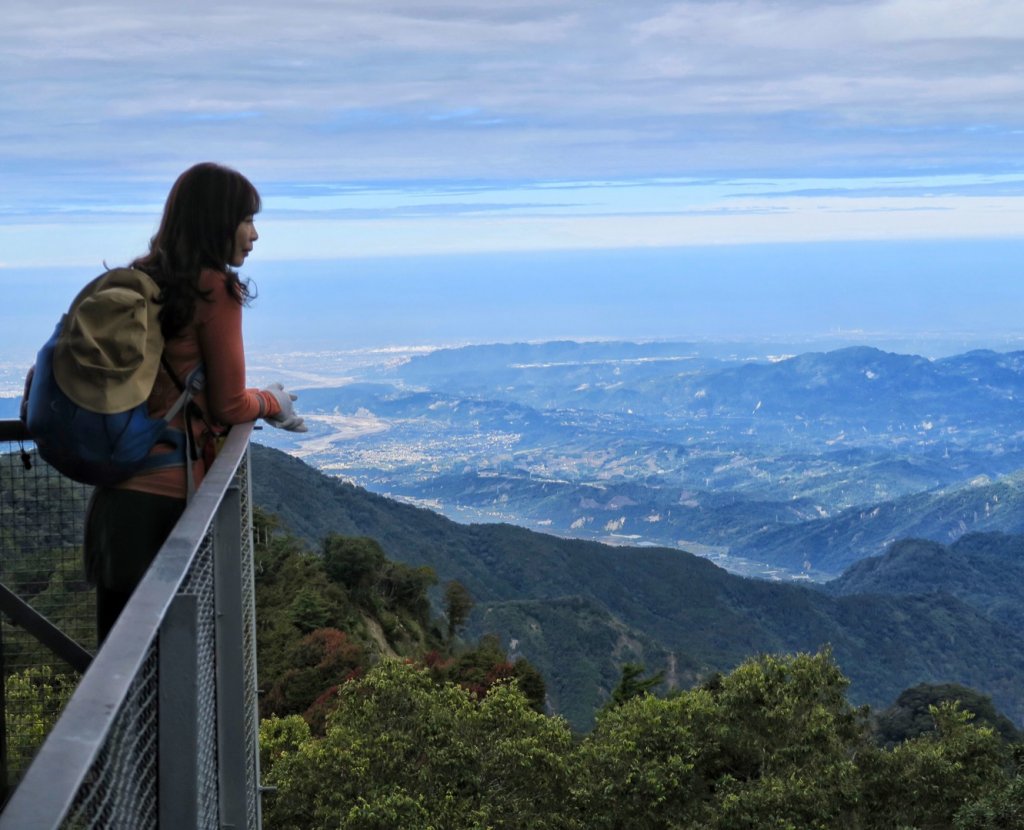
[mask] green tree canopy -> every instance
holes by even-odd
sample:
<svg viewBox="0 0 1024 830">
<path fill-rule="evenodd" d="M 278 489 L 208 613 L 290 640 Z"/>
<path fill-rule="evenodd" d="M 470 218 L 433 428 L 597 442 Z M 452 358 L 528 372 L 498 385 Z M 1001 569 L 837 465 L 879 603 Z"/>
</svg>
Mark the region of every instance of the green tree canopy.
<svg viewBox="0 0 1024 830">
<path fill-rule="evenodd" d="M 536 713 L 514 683 L 498 683 L 481 696 L 411 665 L 390 661 L 341 686 L 323 738 L 316 738 L 305 723 L 275 719 L 264 722 L 262 741 L 266 781 L 279 789 L 268 801 L 268 825 L 277 828 L 388 828 L 470 830 L 489 827 L 585 830 L 759 830 L 763 828 L 881 830 L 1014 830 L 1022 827 L 1024 787 L 1013 770 L 1008 745 L 953 702 L 931 707 L 935 728 L 890 750 L 872 740 L 866 711 L 849 706 L 845 696 L 847 681 L 827 651 L 814 655 L 764 656 L 749 660 L 712 683 L 662 698 L 646 693 L 600 712 L 594 732 L 574 743 L 565 721 Z"/>
<path fill-rule="evenodd" d="M 892 746 L 911 738 L 918 737 L 936 729 L 932 708 L 943 703 L 958 701 L 960 708 L 973 714 L 977 725 L 991 726 L 1007 742 L 1020 742 L 1024 736 L 1009 719 L 995 708 L 990 697 L 959 684 L 931 684 L 923 683 L 903 691 L 898 697 L 894 704 L 877 715 L 875 721 L 875 730 L 877 738 L 886 745 Z"/>
<path fill-rule="evenodd" d="M 647 678 L 642 677 L 645 670 L 643 665 L 635 663 L 627 663 L 623 665 L 619 682 L 613 691 L 608 706 L 618 706 L 636 697 L 652 693 L 664 682 L 664 672 L 659 672 Z"/>
<path fill-rule="evenodd" d="M 402 662 L 386 661 L 359 680 L 342 685 L 323 739 L 312 738 L 300 726 L 276 718 L 264 722 L 261 735 L 267 783 L 278 788 L 267 807 L 267 824 L 281 830 L 323 828 L 423 828 L 434 827 L 559 828 L 568 787 L 567 760 L 572 736 L 564 721 L 535 713 L 513 683 L 499 685 L 481 701 L 455 683 L 436 684 L 427 671 Z"/>
<path fill-rule="evenodd" d="M 387 561 L 384 551 L 376 540 L 368 537 L 349 537 L 332 534 L 323 541 L 323 564 L 329 578 L 357 594 L 365 594 L 372 586 L 384 568 Z"/>
</svg>

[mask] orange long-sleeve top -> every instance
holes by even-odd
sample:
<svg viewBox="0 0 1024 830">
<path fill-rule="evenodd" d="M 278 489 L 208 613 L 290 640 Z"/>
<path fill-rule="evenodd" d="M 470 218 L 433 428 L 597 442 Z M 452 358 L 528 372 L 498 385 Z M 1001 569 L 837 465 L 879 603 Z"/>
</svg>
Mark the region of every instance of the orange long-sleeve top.
<svg viewBox="0 0 1024 830">
<path fill-rule="evenodd" d="M 165 342 L 164 355 L 172 370 L 182 382 L 197 365 L 203 364 L 206 378 L 205 387 L 194 399 L 210 424 L 219 430 L 229 426 L 280 413 L 280 405 L 271 393 L 245 386 L 246 371 L 242 333 L 242 305 L 233 294 L 224 273 L 207 268 L 200 275 L 199 288 L 208 298 L 197 300 L 193 321 L 178 335 Z M 186 498 L 187 479 L 184 465 L 175 465 L 139 474 L 119 484 L 120 488 L 180 498 Z M 180 394 L 179 388 L 165 371 L 161 370 L 148 400 L 150 416 L 161 417 L 170 410 Z M 193 437 L 200 448 L 208 438 L 206 425 L 201 418 L 192 418 Z M 197 488 L 207 470 L 201 456 L 193 465 L 194 484 Z M 184 416 L 180 412 L 170 424 L 184 430 Z M 159 444 L 152 452 L 167 451 Z"/>
</svg>

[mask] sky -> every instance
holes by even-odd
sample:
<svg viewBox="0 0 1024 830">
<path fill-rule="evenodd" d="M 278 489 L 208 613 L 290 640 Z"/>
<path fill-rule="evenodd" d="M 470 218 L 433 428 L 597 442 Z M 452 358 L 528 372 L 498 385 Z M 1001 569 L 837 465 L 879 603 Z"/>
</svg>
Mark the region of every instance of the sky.
<svg viewBox="0 0 1024 830">
<path fill-rule="evenodd" d="M 197 160 L 216 160 L 245 172 L 265 197 L 256 251 L 243 272 L 257 282 L 261 296 L 247 317 L 247 339 L 258 348 L 293 348 L 564 337 L 813 336 L 839 332 L 956 334 L 1012 342 L 1024 302 L 1024 5 L 1017 0 L 915 0 L 660 2 L 653 0 L 266 0 L 193 2 L 6 0 L 0 32 L 0 280 L 19 300 L 0 307 L 0 356 L 17 357 L 90 275 L 144 252 L 173 178 Z"/>
</svg>

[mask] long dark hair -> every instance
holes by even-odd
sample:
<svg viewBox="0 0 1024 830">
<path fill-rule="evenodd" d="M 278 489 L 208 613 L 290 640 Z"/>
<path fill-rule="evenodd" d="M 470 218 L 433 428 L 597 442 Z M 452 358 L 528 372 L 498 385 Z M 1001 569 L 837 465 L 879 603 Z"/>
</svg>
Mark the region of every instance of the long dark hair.
<svg viewBox="0 0 1024 830">
<path fill-rule="evenodd" d="M 232 297 L 242 304 L 251 296 L 250 286 L 229 267 L 237 228 L 244 219 L 259 212 L 261 205 L 260 195 L 250 181 L 233 169 L 210 162 L 195 164 L 179 176 L 169 193 L 157 233 L 151 238 L 149 253 L 136 259 L 131 265 L 149 274 L 161 286 L 161 327 L 165 338 L 173 337 L 184 329 L 192 319 L 197 301 L 204 295 L 198 287 L 201 269 L 210 268 L 223 272 L 228 277 L 227 288 Z"/>
</svg>

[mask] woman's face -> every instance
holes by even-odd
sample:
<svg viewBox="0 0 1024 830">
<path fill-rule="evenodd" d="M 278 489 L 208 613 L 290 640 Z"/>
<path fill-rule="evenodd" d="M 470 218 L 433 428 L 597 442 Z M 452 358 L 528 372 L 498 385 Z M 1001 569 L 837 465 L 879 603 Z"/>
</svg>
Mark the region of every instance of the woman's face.
<svg viewBox="0 0 1024 830">
<path fill-rule="evenodd" d="M 235 232 L 233 244 L 233 248 L 229 262 L 232 267 L 240 267 L 247 256 L 252 250 L 255 242 L 258 238 L 258 234 L 255 228 L 253 216 L 247 216 L 238 226 Z"/>
</svg>

